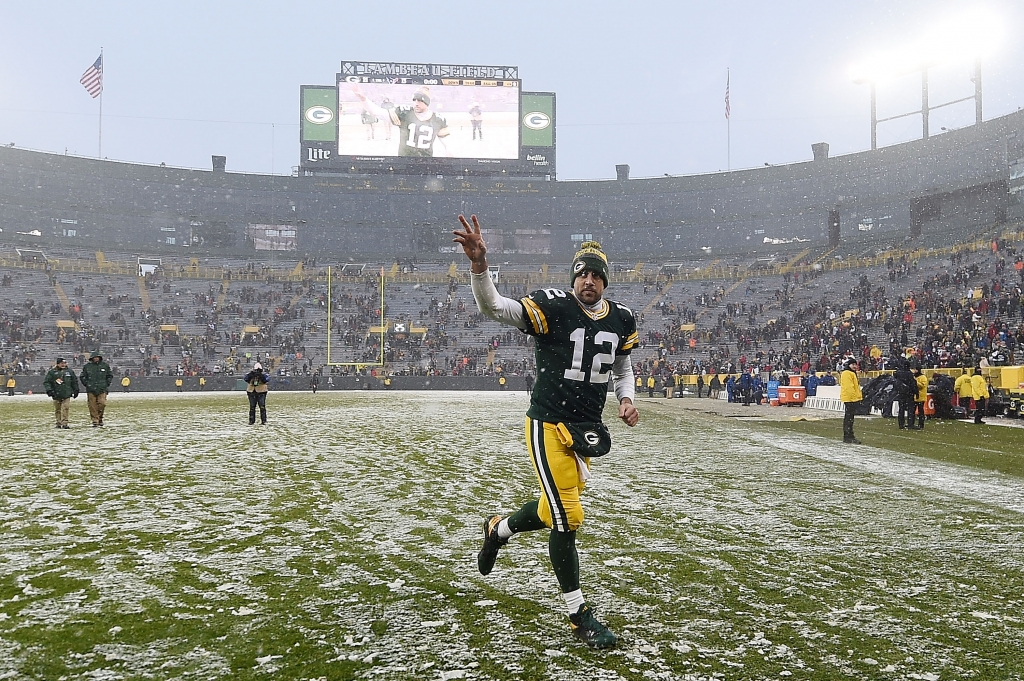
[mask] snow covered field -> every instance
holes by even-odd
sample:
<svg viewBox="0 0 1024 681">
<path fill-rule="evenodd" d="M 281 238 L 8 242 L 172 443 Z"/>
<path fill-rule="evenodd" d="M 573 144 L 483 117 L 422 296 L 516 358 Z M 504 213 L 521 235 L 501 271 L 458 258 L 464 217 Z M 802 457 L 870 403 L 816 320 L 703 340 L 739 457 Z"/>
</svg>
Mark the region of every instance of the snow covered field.
<svg viewBox="0 0 1024 681">
<path fill-rule="evenodd" d="M 543 533 L 513 538 L 486 579 L 475 570 L 481 520 L 487 513 L 512 511 L 537 493 L 522 441 L 523 393 L 271 393 L 269 426 L 248 426 L 244 394 L 111 395 L 105 429 L 89 428 L 84 398 L 73 402 L 72 430 L 54 430 L 47 398 L 0 398 L 0 679 L 697 679 L 1020 679 L 1024 668 L 1024 550 L 1024 480 L 816 438 L 761 432 L 734 421 L 644 411 L 636 429 L 613 423 L 613 454 L 595 463 L 585 502 L 587 520 L 579 535 L 584 594 L 624 642 L 612 652 L 592 652 L 571 639 Z"/>
</svg>

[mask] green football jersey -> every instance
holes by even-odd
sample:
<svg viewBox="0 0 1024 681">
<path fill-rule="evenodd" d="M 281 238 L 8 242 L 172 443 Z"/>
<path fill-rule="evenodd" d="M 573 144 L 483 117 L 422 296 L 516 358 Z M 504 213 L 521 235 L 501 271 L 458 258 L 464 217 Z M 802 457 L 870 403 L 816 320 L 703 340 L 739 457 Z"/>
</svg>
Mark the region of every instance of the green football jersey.
<svg viewBox="0 0 1024 681">
<path fill-rule="evenodd" d="M 391 110 L 390 115 L 393 123 L 400 128 L 399 156 L 408 156 L 432 157 L 434 153 L 434 143 L 437 138 L 448 136 L 449 132 L 446 120 L 434 113 L 425 121 L 421 121 L 410 107 L 401 106 Z"/>
<path fill-rule="evenodd" d="M 639 341 L 634 313 L 628 308 L 612 301 L 602 300 L 596 312 L 586 309 L 572 292 L 549 288 L 535 291 L 521 300 L 528 322 L 526 332 L 536 337 L 537 376 L 528 416 L 534 419 L 547 422 L 601 422 L 612 365 L 616 357 L 629 354 Z"/>
</svg>

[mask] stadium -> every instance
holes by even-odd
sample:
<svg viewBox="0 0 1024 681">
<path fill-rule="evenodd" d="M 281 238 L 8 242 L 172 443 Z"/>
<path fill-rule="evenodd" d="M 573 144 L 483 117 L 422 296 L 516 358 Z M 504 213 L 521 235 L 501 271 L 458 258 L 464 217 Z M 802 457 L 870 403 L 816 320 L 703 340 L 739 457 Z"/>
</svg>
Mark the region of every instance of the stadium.
<svg viewBox="0 0 1024 681">
<path fill-rule="evenodd" d="M 559 181 L 555 164 L 555 95 L 525 92 L 514 68 L 344 62 L 336 84 L 301 87 L 299 164 L 290 177 L 229 172 L 222 156 L 206 171 L 117 162 L 0 146 L 0 361 L 11 397 L 4 397 L 4 558 L 0 568 L 0 678 L 574 679 L 853 678 L 1021 678 L 1020 435 L 1024 266 L 1024 114 L 1020 111 L 928 138 L 833 158 L 816 140 L 809 162 L 689 176 L 632 178 L 626 165 L 609 181 Z M 615 454 L 597 466 L 581 554 L 589 593 L 623 638 L 607 655 L 575 646 L 552 609 L 558 587 L 546 572 L 547 545 L 522 538 L 486 580 L 473 565 L 483 513 L 508 511 L 536 492 L 520 439 L 527 376 L 536 376 L 533 340 L 476 312 L 467 260 L 451 239 L 460 213 L 482 219 L 493 281 L 505 297 L 570 284 L 570 263 L 583 241 L 598 240 L 609 255 L 609 296 L 636 312 L 640 340 L 631 357 L 644 419 L 636 430 L 614 423 Z M 989 405 L 990 429 L 937 417 L 917 436 L 896 432 L 885 403 L 859 430 L 869 447 L 840 447 L 833 405 L 781 405 L 777 396 L 745 414 L 724 389 L 720 400 L 696 399 L 697 377 L 734 377 L 749 369 L 779 387 L 838 370 L 849 356 L 862 359 L 867 384 L 906 358 L 932 375 L 978 371 L 1000 396 Z M 53 436 L 42 377 L 60 356 L 77 372 L 98 349 L 113 369 L 109 425 L 89 430 L 78 403 L 69 439 Z M 417 130 L 384 129 L 391 94 L 445 112 L 430 138 L 450 155 L 401 156 Z M 270 422 L 254 436 L 244 421 L 243 376 L 257 360 L 271 372 Z M 501 126 L 506 136 L 472 158 L 473 141 Z M 447 95 L 456 80 L 486 93 Z M 374 100 L 373 116 L 362 116 L 361 96 Z"/>
<path fill-rule="evenodd" d="M 672 360 L 722 365 L 722 360 L 769 350 L 756 340 L 730 355 L 721 334 L 763 337 L 788 331 L 765 326 L 797 310 L 812 327 L 836 312 L 848 318 L 869 303 L 891 317 L 960 251 L 986 257 L 972 285 L 992 284 L 986 274 L 1008 256 L 1011 270 L 1023 214 L 1020 202 L 1023 115 L 1019 112 L 929 138 L 835 158 L 816 143 L 815 161 L 699 176 L 631 179 L 626 166 L 615 181 L 557 181 L 553 135 L 524 147 L 515 159 L 474 167 L 469 161 L 501 159 L 405 158 L 397 174 L 398 156 L 325 155 L 325 133 L 303 116 L 302 162 L 290 177 L 229 173 L 220 157 L 211 171 L 184 170 L 0 148 L 0 219 L 9 286 L 2 289 L 6 309 L 28 311 L 7 320 L 5 369 L 32 375 L 58 354 L 82 354 L 102 343 L 123 373 L 144 380 L 155 375 L 220 376 L 242 356 L 269 359 L 283 377 L 351 371 L 338 365 L 386 365 L 382 373 L 451 375 L 459 362 L 474 373 L 525 373 L 531 350 L 496 325 L 466 312 L 467 269 L 450 238 L 457 214 L 479 214 L 504 292 L 563 282 L 568 261 L 583 240 L 597 239 L 610 254 L 617 299 L 655 319 L 644 328 L 654 349 L 668 340 Z M 353 97 L 346 88 L 360 62 L 344 62 L 338 85 L 303 87 L 304 112 Z M 896 349 L 891 328 L 873 314 L 868 323 L 855 317 L 870 346 Z M 884 279 L 884 297 L 849 295 L 863 276 Z M 1019 310 L 1019 295 L 1005 288 L 987 303 L 1005 313 Z M 771 348 L 806 371 L 793 342 Z M 327 299 L 333 295 L 352 302 L 328 323 Z M 383 305 L 363 288 L 384 272 Z M 543 99 L 553 128 L 556 122 L 552 93 L 521 94 Z M 26 364 L 24 339 L 43 363 Z M 691 353 L 685 335 L 700 338 L 700 351 Z M 889 274 L 908 261 L 915 264 L 890 282 Z M 1019 335 L 1019 326 L 1007 327 L 1000 340 Z M 1006 359 L 1012 365 L 1016 338 L 1011 338 Z M 328 268 L 339 290 L 327 292 Z M 499 67 L 505 76 L 518 76 L 513 67 Z"/>
</svg>

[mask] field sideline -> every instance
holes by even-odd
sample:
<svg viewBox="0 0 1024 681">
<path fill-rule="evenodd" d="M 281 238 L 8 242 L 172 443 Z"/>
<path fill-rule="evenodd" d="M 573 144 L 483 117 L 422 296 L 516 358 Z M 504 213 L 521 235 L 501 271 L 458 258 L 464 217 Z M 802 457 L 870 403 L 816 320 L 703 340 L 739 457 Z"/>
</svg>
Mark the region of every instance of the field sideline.
<svg viewBox="0 0 1024 681">
<path fill-rule="evenodd" d="M 574 679 L 1020 679 L 1024 668 L 1024 623 L 1022 619 L 1024 479 L 871 447 L 843 447 L 833 439 L 688 412 L 643 407 L 635 430 L 613 422 L 614 452 L 596 463 L 584 503 L 588 516 L 579 536 L 584 594 L 624 641 L 610 653 L 592 652 L 571 639 L 541 533 L 515 537 L 486 579 L 475 571 L 481 519 L 491 512 L 509 513 L 537 493 L 522 441 L 524 393 L 388 392 L 271 393 L 268 426 L 248 426 L 243 394 L 111 394 L 105 428 L 90 428 L 83 397 L 72 403 L 72 430 L 55 430 L 46 396 L 0 398 L 0 543 L 0 679 Z"/>
</svg>

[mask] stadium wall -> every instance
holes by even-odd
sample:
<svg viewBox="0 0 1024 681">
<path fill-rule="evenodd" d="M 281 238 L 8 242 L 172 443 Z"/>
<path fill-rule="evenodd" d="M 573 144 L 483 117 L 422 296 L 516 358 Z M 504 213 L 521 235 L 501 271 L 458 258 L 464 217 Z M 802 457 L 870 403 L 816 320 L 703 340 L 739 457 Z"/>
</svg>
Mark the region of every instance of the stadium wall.
<svg viewBox="0 0 1024 681">
<path fill-rule="evenodd" d="M 318 390 L 323 392 L 377 390 L 414 390 L 457 391 L 476 390 L 481 391 L 526 390 L 523 376 L 509 375 L 503 388 L 497 376 L 389 376 L 390 385 L 385 385 L 383 378 L 367 376 L 333 376 L 334 388 L 326 388 L 327 376 L 321 376 Z M 182 377 L 182 393 L 232 391 L 245 392 L 245 384 L 240 377 L 222 376 L 205 376 L 206 384 L 200 388 L 198 376 Z M 175 382 L 178 376 L 139 376 L 131 378 L 130 392 L 178 392 Z M 273 377 L 270 386 L 271 392 L 309 391 L 310 376 L 290 376 L 286 377 Z M 45 394 L 42 375 L 15 375 L 17 385 L 16 394 Z M 124 392 L 116 375 L 110 390 L 112 400 Z M 86 399 L 83 393 L 78 401 L 84 405 Z M 246 404 L 244 396 L 240 395 L 240 405 Z"/>
<path fill-rule="evenodd" d="M 288 177 L 203 171 L 106 161 L 0 147 L 0 227 L 6 233 L 40 231 L 43 244 L 58 242 L 86 247 L 161 248 L 246 252 L 244 233 L 246 224 L 295 225 L 298 253 L 332 254 L 338 261 L 403 257 L 442 259 L 452 248 L 450 232 L 458 212 L 480 214 L 498 257 L 554 261 L 568 260 L 583 234 L 598 239 L 622 263 L 651 257 L 661 260 L 713 253 L 777 251 L 782 243 L 806 242 L 822 246 L 828 242 L 828 211 L 839 210 L 842 242 L 852 249 L 878 239 L 903 240 L 916 228 L 924 240 L 960 239 L 1016 218 L 1007 188 L 1011 166 L 1024 158 L 1024 111 L 925 139 L 828 159 L 724 173 L 614 181 L 544 181 L 442 177 Z"/>
</svg>

